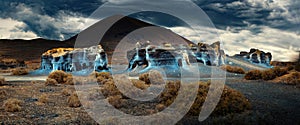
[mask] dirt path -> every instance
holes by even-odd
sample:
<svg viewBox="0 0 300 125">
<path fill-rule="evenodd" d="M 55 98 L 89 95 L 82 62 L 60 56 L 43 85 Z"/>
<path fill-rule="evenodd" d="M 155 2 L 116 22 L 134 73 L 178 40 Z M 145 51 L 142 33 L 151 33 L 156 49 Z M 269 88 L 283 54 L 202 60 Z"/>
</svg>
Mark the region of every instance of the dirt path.
<svg viewBox="0 0 300 125">
<path fill-rule="evenodd" d="M 48 76 L 33 76 L 29 75 L 21 76 L 15 76 L 11 75 L 8 73 L 1 73 L 0 76 L 4 77 L 6 81 L 11 82 L 26 82 L 30 81 L 28 82 L 33 81 L 46 81 L 47 77 Z"/>
</svg>

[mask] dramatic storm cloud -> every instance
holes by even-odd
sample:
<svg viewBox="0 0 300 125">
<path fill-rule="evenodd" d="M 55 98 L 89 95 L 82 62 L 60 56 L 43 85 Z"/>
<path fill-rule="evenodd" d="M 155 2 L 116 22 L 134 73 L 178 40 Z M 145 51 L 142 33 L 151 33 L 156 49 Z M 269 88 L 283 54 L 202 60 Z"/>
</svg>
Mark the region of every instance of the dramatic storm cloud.
<svg viewBox="0 0 300 125">
<path fill-rule="evenodd" d="M 290 57 L 297 55 L 295 51 L 300 50 L 300 0 L 193 0 L 193 2 L 203 9 L 211 19 L 213 23 L 216 27 L 226 53 L 232 55 L 241 51 L 246 51 L 253 47 L 272 52 L 275 55 L 273 60 L 288 61 L 292 59 Z M 106 2 L 122 4 L 132 0 L 84 0 L 86 1 L 78 0 L 33 1 L 27 0 L 1 0 L 0 17 L 0 39 L 29 39 L 41 37 L 48 39 L 64 40 L 69 38 L 78 33 L 87 26 L 85 23 L 86 19 L 101 5 Z M 168 28 L 181 35 L 195 42 L 203 41 L 210 43 L 220 39 L 207 35 L 207 32 L 214 32 L 215 29 L 206 28 L 198 29 L 197 35 L 185 26 L 184 22 L 171 18 L 161 14 L 150 14 L 140 13 L 132 17 Z"/>
</svg>

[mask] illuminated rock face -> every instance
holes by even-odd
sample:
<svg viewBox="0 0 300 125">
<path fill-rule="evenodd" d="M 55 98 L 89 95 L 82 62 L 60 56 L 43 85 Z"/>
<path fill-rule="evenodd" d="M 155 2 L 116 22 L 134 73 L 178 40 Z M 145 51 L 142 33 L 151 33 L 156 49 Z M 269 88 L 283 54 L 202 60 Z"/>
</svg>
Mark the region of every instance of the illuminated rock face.
<svg viewBox="0 0 300 125">
<path fill-rule="evenodd" d="M 240 54 L 236 54 L 235 57 L 241 58 L 249 62 L 254 64 L 258 64 L 266 66 L 271 66 L 270 63 L 272 59 L 272 54 L 269 52 L 265 53 L 265 52 L 258 49 L 252 49 L 254 48 L 250 49 L 250 52 L 240 52 Z"/>
<path fill-rule="evenodd" d="M 177 68 L 181 67 L 184 69 L 188 69 L 192 62 L 193 63 L 202 63 L 205 65 L 215 66 L 219 66 L 225 64 L 225 55 L 223 50 L 220 50 L 220 44 L 221 43 L 217 42 L 211 45 L 200 43 L 198 45 L 182 46 L 184 45 L 174 46 L 170 45 L 172 44 L 167 44 L 160 46 L 154 46 L 149 44 L 151 43 L 147 42 L 143 44 L 142 44 L 138 42 L 135 49 L 127 52 L 127 57 L 129 61 L 128 71 L 131 71 L 138 67 L 145 67 L 144 69 L 146 70 L 152 67 L 158 67 L 167 66 L 173 68 Z"/>
<path fill-rule="evenodd" d="M 68 71 L 66 72 L 80 71 L 91 67 L 96 71 L 100 71 L 98 72 L 104 71 L 108 71 L 108 69 L 107 62 L 108 62 L 106 53 L 104 51 L 101 46 L 92 46 L 94 47 L 86 48 L 80 48 L 76 49 L 70 48 L 61 48 L 49 50 L 42 55 L 41 60 L 41 65 L 40 70 L 52 71 L 59 70 Z"/>
</svg>

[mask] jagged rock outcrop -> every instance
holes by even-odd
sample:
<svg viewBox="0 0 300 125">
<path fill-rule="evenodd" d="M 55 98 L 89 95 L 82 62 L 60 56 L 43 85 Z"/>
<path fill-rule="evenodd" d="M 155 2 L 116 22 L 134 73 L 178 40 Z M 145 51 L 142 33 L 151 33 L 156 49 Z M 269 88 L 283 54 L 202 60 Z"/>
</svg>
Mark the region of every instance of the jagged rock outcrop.
<svg viewBox="0 0 300 125">
<path fill-rule="evenodd" d="M 272 58 L 272 54 L 269 52 L 267 52 L 267 53 L 258 49 L 256 49 L 252 48 L 251 50 L 250 48 L 250 52 L 246 52 L 244 51 L 240 52 L 240 54 L 233 55 L 235 56 L 233 57 L 241 58 L 245 60 L 250 62 L 250 63 L 263 65 L 268 66 L 272 66 L 270 65 Z"/>
<path fill-rule="evenodd" d="M 171 66 L 175 68 L 181 67 L 185 68 L 189 68 L 190 63 L 203 63 L 204 65 L 219 66 L 225 64 L 225 54 L 223 50 L 220 50 L 220 42 L 217 42 L 211 45 L 206 44 L 202 43 L 198 43 L 198 45 L 191 44 L 190 46 L 178 45 L 180 46 L 173 46 L 170 44 L 165 44 L 160 46 L 156 46 L 152 45 L 149 41 L 144 43 L 137 42 L 135 50 L 131 50 L 127 52 L 127 57 L 129 61 L 128 71 L 131 71 L 138 67 L 144 67 L 145 70 L 154 66 Z"/>
<path fill-rule="evenodd" d="M 40 70 L 53 71 L 57 70 L 61 70 L 69 72 L 77 71 L 81 71 L 91 67 L 96 71 L 100 71 L 98 72 L 104 71 L 108 71 L 108 63 L 107 56 L 102 47 L 102 46 L 98 45 L 100 46 L 94 46 L 87 48 L 75 48 L 77 49 L 71 48 L 60 48 L 49 50 L 42 55 L 41 60 L 41 65 Z"/>
</svg>

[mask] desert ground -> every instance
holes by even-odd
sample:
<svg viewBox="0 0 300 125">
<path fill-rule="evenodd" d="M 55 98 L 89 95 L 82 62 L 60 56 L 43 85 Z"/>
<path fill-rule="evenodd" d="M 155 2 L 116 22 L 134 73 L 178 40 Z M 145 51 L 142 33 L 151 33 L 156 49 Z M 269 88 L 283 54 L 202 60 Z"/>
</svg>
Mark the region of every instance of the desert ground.
<svg viewBox="0 0 300 125">
<path fill-rule="evenodd" d="M 54 86 L 50 86 L 45 84 L 47 76 L 32 76 L 28 75 L 22 76 L 14 76 L 7 73 L 0 73 L 2 77 L 6 78 L 6 82 L 0 86 L 0 94 L 1 92 L 0 101 L 0 123 L 3 124 L 99 124 L 90 117 L 83 106 L 70 106 L 69 98 L 75 90 L 74 85 L 60 84 Z M 237 113 L 232 113 L 220 116 L 211 116 L 203 122 L 199 122 L 197 116 L 193 116 L 187 115 L 176 124 L 254 124 L 279 124 L 277 125 L 286 124 L 300 124 L 300 108 L 299 110 L 300 102 L 300 89 L 292 85 L 286 85 L 270 81 L 256 80 L 245 80 L 243 74 L 228 73 L 226 83 L 227 86 L 242 93 L 247 98 L 250 103 L 252 108 L 243 112 Z M 20 109 L 16 111 L 7 111 L 4 103 L 9 99 L 16 99 L 21 101 Z M 126 111 L 139 112 L 143 106 L 138 107 L 125 109 Z M 119 124 L 112 121 L 108 121 L 100 124 Z M 155 108 L 149 108 L 155 110 Z"/>
</svg>

